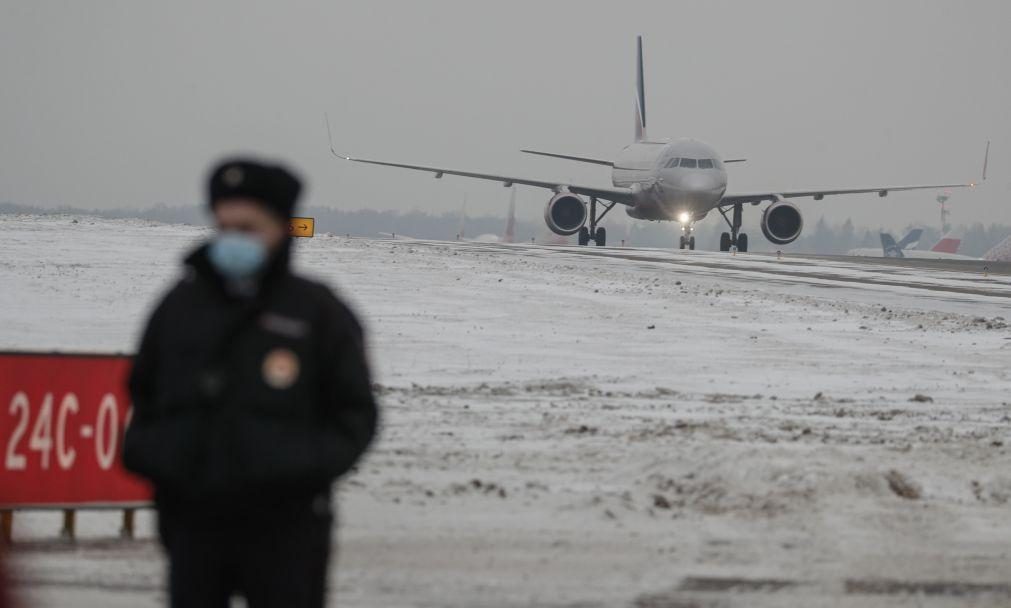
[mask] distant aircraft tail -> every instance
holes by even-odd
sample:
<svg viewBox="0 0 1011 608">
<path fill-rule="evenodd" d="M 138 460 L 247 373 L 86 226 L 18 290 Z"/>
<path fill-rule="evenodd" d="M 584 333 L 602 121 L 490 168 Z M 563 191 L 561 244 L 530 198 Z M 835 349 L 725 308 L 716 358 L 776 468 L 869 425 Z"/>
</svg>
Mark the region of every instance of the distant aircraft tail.
<svg viewBox="0 0 1011 608">
<path fill-rule="evenodd" d="M 941 238 L 931 249 L 932 252 L 955 254 L 957 253 L 961 243 L 961 238 L 952 235 L 952 233 L 948 233 Z"/>
<path fill-rule="evenodd" d="M 913 228 L 895 245 L 901 250 L 906 250 L 915 247 L 922 235 L 923 230 L 920 228 Z"/>
<path fill-rule="evenodd" d="M 884 257 L 895 258 L 903 258 L 902 248 L 898 246 L 894 238 L 889 233 L 880 233 L 880 238 Z"/>
<path fill-rule="evenodd" d="M 1009 236 L 1000 243 L 985 253 L 982 259 L 986 261 L 999 262 L 1011 262 L 1011 236 Z"/>
<path fill-rule="evenodd" d="M 646 116 L 643 61 L 642 38 L 640 34 L 637 39 L 636 87 L 635 92 L 635 142 L 646 140 Z"/>
<path fill-rule="evenodd" d="M 503 242 L 507 243 L 511 243 L 515 242 L 515 211 L 516 189 L 514 185 L 511 189 L 509 205 L 506 228 L 503 237 Z"/>
</svg>

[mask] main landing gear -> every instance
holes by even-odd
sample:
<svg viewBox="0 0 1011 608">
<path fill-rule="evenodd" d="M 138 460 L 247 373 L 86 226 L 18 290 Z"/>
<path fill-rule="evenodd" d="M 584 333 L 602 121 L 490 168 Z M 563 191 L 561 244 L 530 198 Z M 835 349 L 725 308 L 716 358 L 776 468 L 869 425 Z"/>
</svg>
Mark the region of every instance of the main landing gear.
<svg viewBox="0 0 1011 608">
<path fill-rule="evenodd" d="M 580 246 L 586 246 L 592 239 L 596 246 L 606 246 L 606 229 L 603 227 L 599 227 L 593 232 L 594 236 L 591 237 L 591 231 L 585 226 L 580 229 L 578 235 L 578 242 Z"/>
<path fill-rule="evenodd" d="M 598 227 L 598 224 L 616 204 L 615 202 L 607 203 L 598 203 L 596 197 L 591 197 L 589 205 L 589 216 L 588 220 L 589 226 L 585 226 L 581 227 L 578 233 L 578 244 L 585 247 L 592 239 L 596 246 L 606 246 L 606 229 L 603 227 Z M 599 204 L 605 209 L 598 217 L 597 210 L 597 204 Z"/>
<path fill-rule="evenodd" d="M 748 252 L 748 237 L 746 233 L 740 233 L 743 203 L 737 203 L 733 205 L 733 211 L 732 220 L 727 217 L 727 213 L 721 206 L 718 210 L 730 228 L 732 232 L 722 232 L 720 240 L 720 251 L 731 251 L 732 247 L 736 247 L 737 252 Z"/>
</svg>

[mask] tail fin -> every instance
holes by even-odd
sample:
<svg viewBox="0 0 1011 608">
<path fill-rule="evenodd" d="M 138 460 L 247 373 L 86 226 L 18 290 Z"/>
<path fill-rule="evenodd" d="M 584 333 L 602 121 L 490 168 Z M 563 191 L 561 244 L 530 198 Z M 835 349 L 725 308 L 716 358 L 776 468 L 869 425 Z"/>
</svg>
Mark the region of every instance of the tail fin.
<svg viewBox="0 0 1011 608">
<path fill-rule="evenodd" d="M 923 230 L 920 228 L 913 228 L 895 245 L 901 250 L 908 249 L 915 246 L 921 238 Z"/>
<path fill-rule="evenodd" d="M 637 51 L 635 105 L 635 141 L 637 142 L 646 139 L 646 115 L 644 81 L 642 39 L 641 35 L 637 37 Z"/>
<path fill-rule="evenodd" d="M 897 244 L 893 237 L 890 234 L 882 232 L 880 234 L 880 238 L 884 257 L 895 258 L 900 258 L 904 257 L 901 249 Z"/>
<path fill-rule="evenodd" d="M 515 242 L 515 211 L 516 189 L 514 185 L 511 189 L 506 229 L 503 238 L 503 242 L 507 243 L 511 243 Z"/>
<path fill-rule="evenodd" d="M 1009 236 L 1000 243 L 985 253 L 982 259 L 987 261 L 1006 262 L 1011 262 L 1011 236 Z"/>
<path fill-rule="evenodd" d="M 935 252 L 955 254 L 957 253 L 961 243 L 961 238 L 952 235 L 952 233 L 948 233 L 941 238 L 931 249 L 931 251 Z"/>
</svg>

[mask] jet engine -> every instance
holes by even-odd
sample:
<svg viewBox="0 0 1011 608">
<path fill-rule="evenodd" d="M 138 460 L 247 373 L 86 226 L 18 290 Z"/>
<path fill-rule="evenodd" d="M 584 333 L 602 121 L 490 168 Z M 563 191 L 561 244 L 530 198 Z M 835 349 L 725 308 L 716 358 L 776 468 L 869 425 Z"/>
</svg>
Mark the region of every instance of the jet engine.
<svg viewBox="0 0 1011 608">
<path fill-rule="evenodd" d="M 761 228 L 764 236 L 771 242 L 780 246 L 794 241 L 800 236 L 803 225 L 802 217 L 797 207 L 791 203 L 779 198 L 763 211 L 761 222 Z"/>
<path fill-rule="evenodd" d="M 574 234 L 585 224 L 588 215 L 586 206 L 581 198 L 570 193 L 559 193 L 550 199 L 545 209 L 545 220 L 549 229 L 556 234 L 566 236 Z"/>
</svg>

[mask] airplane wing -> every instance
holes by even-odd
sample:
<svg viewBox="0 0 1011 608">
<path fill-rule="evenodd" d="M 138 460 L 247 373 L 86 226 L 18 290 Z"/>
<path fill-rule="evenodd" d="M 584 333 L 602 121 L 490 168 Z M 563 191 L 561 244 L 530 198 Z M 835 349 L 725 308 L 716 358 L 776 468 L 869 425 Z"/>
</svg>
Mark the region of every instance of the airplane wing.
<svg viewBox="0 0 1011 608">
<path fill-rule="evenodd" d="M 550 152 L 527 149 L 521 149 L 520 152 L 530 154 L 563 159 L 586 163 L 610 166 L 614 167 L 614 162 L 609 160 Z M 730 159 L 723 159 L 723 163 L 737 163 L 746 162 L 747 158 L 734 158 Z"/>
<path fill-rule="evenodd" d="M 581 156 L 568 155 L 564 154 L 526 149 L 522 149 L 520 152 L 530 154 L 563 159 L 586 163 L 610 166 L 615 166 L 612 161 Z"/>
<path fill-rule="evenodd" d="M 811 197 L 819 201 L 826 196 L 868 193 L 876 193 L 882 197 L 893 191 L 905 191 L 931 189 L 961 188 L 966 187 L 972 188 L 976 186 L 976 181 L 967 183 L 934 185 L 887 186 L 868 188 L 834 189 L 749 193 L 729 194 L 724 196 L 719 203 L 719 207 L 726 207 L 741 203 L 748 203 L 757 204 L 764 201 L 771 201 L 783 198 L 792 198 Z M 985 150 L 981 180 L 985 181 L 986 177 L 990 144 L 988 140 Z"/>
<path fill-rule="evenodd" d="M 719 207 L 725 207 L 740 203 L 748 203 L 757 204 L 764 201 L 772 201 L 781 198 L 792 198 L 811 197 L 819 201 L 826 196 L 867 193 L 876 193 L 880 196 L 886 196 L 889 192 L 928 189 L 942 189 L 951 188 L 974 187 L 976 183 L 963 183 L 961 184 L 927 185 L 897 186 L 889 186 L 865 188 L 814 190 L 745 193 L 727 194 L 720 200 Z"/>
<path fill-rule="evenodd" d="M 341 154 L 331 149 L 334 155 L 345 160 L 361 163 L 408 169 L 433 173 L 437 179 L 449 175 L 500 182 L 506 187 L 517 184 L 543 188 L 558 192 L 566 191 L 576 194 L 590 196 L 624 205 L 634 206 L 635 191 L 631 188 L 603 187 L 586 186 L 554 181 L 548 181 L 526 178 L 473 172 L 451 169 L 356 158 Z"/>
</svg>

